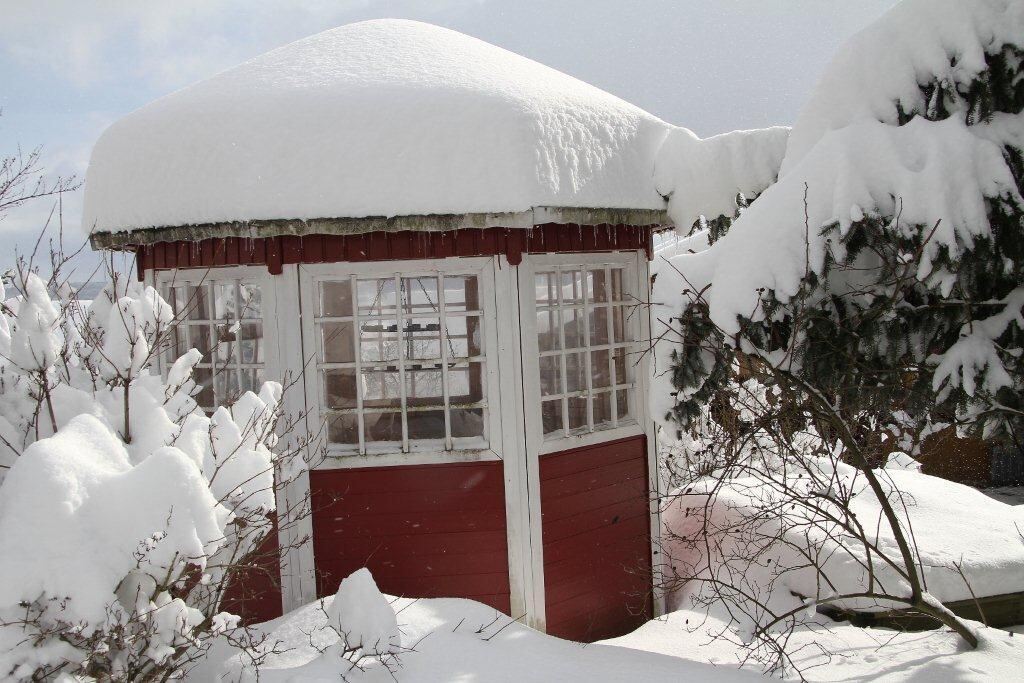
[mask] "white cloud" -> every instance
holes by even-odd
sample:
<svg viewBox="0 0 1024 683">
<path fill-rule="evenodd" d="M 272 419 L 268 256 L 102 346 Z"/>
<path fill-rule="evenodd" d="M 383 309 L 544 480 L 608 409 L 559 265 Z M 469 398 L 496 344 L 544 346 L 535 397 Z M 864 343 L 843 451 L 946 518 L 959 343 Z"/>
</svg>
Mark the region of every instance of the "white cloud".
<svg viewBox="0 0 1024 683">
<path fill-rule="evenodd" d="M 306 0 L 284 3 L 273 0 L 175 0 L 167 2 L 100 0 L 91 3 L 77 0 L 40 0 L 24 2 L 4 0 L 0 13 L 0 51 L 21 62 L 43 65 L 76 87 L 83 89 L 116 81 L 140 81 L 162 91 L 177 88 L 221 70 L 278 45 L 371 13 L 419 14 L 428 15 L 456 8 L 481 4 L 482 0 Z"/>
</svg>

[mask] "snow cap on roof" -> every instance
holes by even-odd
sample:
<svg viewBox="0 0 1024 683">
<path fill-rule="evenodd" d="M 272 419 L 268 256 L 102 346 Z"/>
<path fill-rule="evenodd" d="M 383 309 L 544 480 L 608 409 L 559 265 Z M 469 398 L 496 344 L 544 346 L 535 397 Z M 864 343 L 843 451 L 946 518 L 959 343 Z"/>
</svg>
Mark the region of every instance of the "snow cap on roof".
<svg viewBox="0 0 1024 683">
<path fill-rule="evenodd" d="M 113 124 L 96 143 L 86 177 L 84 224 L 93 232 L 265 219 L 303 219 L 522 211 L 537 206 L 662 209 L 665 205 L 652 180 L 654 154 L 670 127 L 652 115 L 608 93 L 522 56 L 454 31 L 419 22 L 389 19 L 361 22 L 322 32 L 265 54 L 218 75 L 157 100 Z"/>
</svg>

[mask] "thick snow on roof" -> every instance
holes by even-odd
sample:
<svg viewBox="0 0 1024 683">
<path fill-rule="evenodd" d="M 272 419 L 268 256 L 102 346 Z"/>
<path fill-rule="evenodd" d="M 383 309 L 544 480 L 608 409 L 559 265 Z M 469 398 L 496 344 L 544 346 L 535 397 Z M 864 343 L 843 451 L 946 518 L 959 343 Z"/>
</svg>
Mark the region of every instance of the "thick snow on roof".
<svg viewBox="0 0 1024 683">
<path fill-rule="evenodd" d="M 631 104 L 549 67 L 463 34 L 427 24 L 402 20 L 375 20 L 343 26 L 297 41 L 149 104 L 112 125 L 96 143 L 86 178 L 84 223 L 91 232 L 113 232 L 139 228 L 275 218 L 324 218 L 519 211 L 538 206 L 653 209 L 666 207 L 652 181 L 654 153 L 671 127 Z"/>
</svg>

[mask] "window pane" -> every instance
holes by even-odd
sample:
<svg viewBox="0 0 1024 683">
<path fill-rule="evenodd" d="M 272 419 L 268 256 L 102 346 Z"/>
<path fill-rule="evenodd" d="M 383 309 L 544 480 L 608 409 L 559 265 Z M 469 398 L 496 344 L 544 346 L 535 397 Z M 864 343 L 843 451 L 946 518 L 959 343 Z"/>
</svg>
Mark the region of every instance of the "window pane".
<svg viewBox="0 0 1024 683">
<path fill-rule="evenodd" d="M 369 321 L 360 321 L 359 327 L 361 360 L 370 362 L 379 361 L 393 361 L 398 359 L 399 345 L 397 330 L 397 321 L 393 319 L 378 319 Z"/>
<path fill-rule="evenodd" d="M 475 408 L 471 409 L 452 409 L 450 414 L 451 428 L 451 435 L 456 438 L 481 437 L 484 435 L 484 412 L 482 408 Z"/>
<path fill-rule="evenodd" d="M 484 385 L 483 374 L 483 363 L 475 362 L 460 366 L 450 367 L 448 371 L 449 395 L 451 404 L 468 403 L 477 403 L 483 400 Z"/>
<path fill-rule="evenodd" d="M 586 389 L 586 370 L 584 357 L 584 353 L 574 353 L 566 355 L 565 359 L 566 363 L 566 373 L 567 393 L 582 391 Z"/>
<path fill-rule="evenodd" d="M 408 406 L 444 406 L 443 396 L 442 373 L 440 369 L 432 370 L 407 370 L 405 374 L 406 388 L 406 401 Z"/>
<path fill-rule="evenodd" d="M 200 324 L 198 325 L 189 325 L 189 344 L 191 348 L 195 348 L 203 354 L 206 361 L 209 362 L 212 348 L 210 328 L 208 324 Z"/>
<path fill-rule="evenodd" d="M 242 283 L 239 286 L 241 298 L 239 317 L 245 319 L 258 319 L 262 317 L 262 295 L 260 287 L 258 285 Z"/>
<path fill-rule="evenodd" d="M 348 322 L 341 323 L 325 323 L 321 325 L 324 358 L 324 362 L 354 362 L 354 356 L 352 332 L 352 324 Z"/>
<path fill-rule="evenodd" d="M 481 320 L 479 316 L 465 316 L 463 317 L 452 317 L 446 318 L 446 332 L 448 340 L 448 346 L 447 353 L 450 358 L 463 358 L 482 355 L 482 339 Z"/>
<path fill-rule="evenodd" d="M 221 367 L 237 362 L 236 354 L 237 350 L 236 339 L 237 335 L 231 329 L 228 325 L 218 325 L 215 330 L 217 337 L 217 343 L 213 354 L 214 362 Z"/>
<path fill-rule="evenodd" d="M 379 315 L 394 313 L 396 308 L 396 300 L 395 283 L 393 278 L 382 279 L 358 280 L 357 285 L 358 308 L 360 314 Z"/>
<path fill-rule="evenodd" d="M 594 413 L 593 420 L 595 427 L 608 424 L 612 422 L 611 408 L 612 392 L 604 392 L 593 395 L 593 409 Z"/>
<path fill-rule="evenodd" d="M 329 442 L 335 444 L 354 445 L 358 444 L 358 415 L 352 414 L 329 416 L 327 420 Z"/>
<path fill-rule="evenodd" d="M 535 300 L 538 305 L 552 304 L 556 303 L 555 282 L 556 274 L 553 272 L 541 272 L 535 274 Z"/>
<path fill-rule="evenodd" d="M 192 376 L 198 390 L 193 396 L 194 399 L 198 405 L 206 409 L 210 408 L 215 405 L 215 400 L 213 390 L 213 373 L 211 368 L 207 367 L 196 367 Z"/>
<path fill-rule="evenodd" d="M 408 435 L 410 439 L 441 439 L 445 438 L 444 413 L 443 409 L 435 411 L 415 411 L 409 412 L 407 417 Z"/>
<path fill-rule="evenodd" d="M 195 286 L 189 285 L 184 288 L 185 292 L 185 299 L 182 303 L 189 319 L 194 320 L 210 320 L 210 311 L 207 293 L 205 285 Z"/>
<path fill-rule="evenodd" d="M 612 309 L 613 321 L 613 326 L 614 342 L 619 343 L 632 340 L 627 337 L 628 328 L 627 326 L 628 320 L 627 318 L 628 314 L 627 308 L 623 306 L 617 306 Z"/>
<path fill-rule="evenodd" d="M 543 431 L 545 435 L 554 432 L 562 430 L 562 399 L 556 399 L 554 400 L 546 401 L 542 403 L 542 417 Z"/>
<path fill-rule="evenodd" d="M 236 286 L 234 282 L 214 283 L 215 300 L 214 303 L 214 316 L 216 320 L 234 320 L 237 316 L 236 293 Z"/>
<path fill-rule="evenodd" d="M 557 327 L 557 318 L 558 320 L 557 308 L 537 312 L 537 321 L 538 347 L 540 351 L 548 351 L 560 349 L 560 339 Z"/>
<path fill-rule="evenodd" d="M 560 287 L 563 306 L 583 302 L 583 271 L 562 271 L 560 279 Z"/>
<path fill-rule="evenodd" d="M 170 329 L 170 333 L 167 338 L 168 344 L 166 351 L 168 363 L 172 363 L 189 350 L 187 328 L 182 325 L 176 325 Z"/>
<path fill-rule="evenodd" d="M 618 384 L 628 383 L 631 374 L 630 372 L 629 361 L 627 355 L 627 350 L 623 348 L 614 349 L 614 358 L 616 378 Z"/>
<path fill-rule="evenodd" d="M 601 350 L 599 351 L 591 352 L 591 386 L 594 388 L 610 387 L 609 354 L 608 350 Z"/>
<path fill-rule="evenodd" d="M 561 379 L 560 356 L 554 356 L 540 357 L 540 373 L 541 395 L 544 396 L 561 393 Z"/>
<path fill-rule="evenodd" d="M 581 348 L 584 345 L 582 309 L 570 308 L 562 309 L 562 316 L 564 328 L 565 349 Z"/>
<path fill-rule="evenodd" d="M 363 406 L 367 408 L 397 407 L 401 405 L 399 378 L 398 370 L 385 369 L 381 370 L 369 369 L 363 371 L 363 380 L 362 387 L 364 394 Z"/>
<path fill-rule="evenodd" d="M 617 398 L 617 402 L 618 418 L 620 421 L 630 416 L 629 403 L 629 392 L 626 390 L 620 390 L 616 392 Z"/>
<path fill-rule="evenodd" d="M 588 281 L 589 285 L 588 290 L 588 296 L 591 301 L 596 302 L 606 302 L 608 299 L 606 271 L 602 268 L 598 270 L 590 271 Z"/>
<path fill-rule="evenodd" d="M 589 341 L 591 346 L 602 345 L 609 343 L 608 334 L 608 309 L 604 307 L 596 307 L 591 310 L 589 334 L 590 334 Z"/>
<path fill-rule="evenodd" d="M 226 369 L 220 368 L 214 370 L 214 380 L 215 396 L 217 405 L 221 405 L 232 402 L 240 395 L 240 390 L 237 371 L 233 369 Z"/>
<path fill-rule="evenodd" d="M 347 281 L 338 281 L 336 282 L 321 282 L 320 287 L 321 315 L 343 317 L 352 316 L 352 300 L 351 283 Z"/>
<path fill-rule="evenodd" d="M 240 392 L 251 391 L 255 393 L 259 392 L 262 386 L 263 381 L 262 374 L 262 370 L 252 368 L 240 370 Z"/>
<path fill-rule="evenodd" d="M 413 277 L 411 278 L 402 278 L 403 311 L 408 315 L 438 313 L 438 300 L 437 277 Z"/>
<path fill-rule="evenodd" d="M 356 380 L 356 373 L 354 369 L 330 369 L 323 371 L 324 391 L 324 406 L 332 409 L 351 408 L 357 407 Z"/>
<path fill-rule="evenodd" d="M 262 325 L 259 323 L 247 323 L 240 326 L 239 335 L 239 344 L 241 359 L 242 363 L 264 363 L 262 337 Z"/>
<path fill-rule="evenodd" d="M 625 298 L 625 293 L 623 287 L 623 270 L 619 268 L 611 269 L 611 278 L 612 300 L 615 301 L 623 301 Z"/>
<path fill-rule="evenodd" d="M 364 414 L 365 441 L 374 441 L 378 442 L 385 441 L 398 442 L 402 441 L 402 421 L 400 412 L 389 412 L 385 413 Z"/>
<path fill-rule="evenodd" d="M 414 360 L 431 359 L 437 359 L 441 358 L 440 337 L 440 326 L 438 318 L 418 318 L 405 321 L 404 349 L 406 358 Z"/>
<path fill-rule="evenodd" d="M 568 399 L 569 429 L 573 431 L 586 428 L 587 426 L 587 401 L 586 397 L 572 397 Z"/>
<path fill-rule="evenodd" d="M 455 311 L 480 310 L 478 280 L 476 275 L 445 276 L 445 302 L 446 310 Z"/>
</svg>

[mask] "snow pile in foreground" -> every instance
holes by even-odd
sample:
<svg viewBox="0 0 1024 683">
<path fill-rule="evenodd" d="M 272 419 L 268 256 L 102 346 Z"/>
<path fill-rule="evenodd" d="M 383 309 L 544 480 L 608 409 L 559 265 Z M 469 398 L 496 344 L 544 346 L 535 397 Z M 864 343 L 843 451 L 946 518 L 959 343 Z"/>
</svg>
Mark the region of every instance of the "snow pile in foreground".
<svg viewBox="0 0 1024 683">
<path fill-rule="evenodd" d="M 153 577 L 169 573 L 183 557 L 199 559 L 212 554 L 221 543 L 230 512 L 216 501 L 202 473 L 184 452 L 174 447 L 160 448 L 134 467 L 118 436 L 94 416 L 80 414 L 54 436 L 32 444 L 18 460 L 0 490 L 0 547 L 11 555 L 1 564 L 0 605 L 14 605 L 26 598 L 41 595 L 68 601 L 61 617 L 71 623 L 82 622 L 90 629 L 106 620 L 106 610 L 114 597 L 111 589 L 138 566 Z"/>
<path fill-rule="evenodd" d="M 357 217 L 526 210 L 538 206 L 663 209 L 665 204 L 651 181 L 654 154 L 670 127 L 652 115 L 601 90 L 522 56 L 448 29 L 412 21 L 384 19 L 346 25 L 297 41 L 149 104 L 112 125 L 96 144 L 87 174 L 83 223 L 96 232 L 247 219 Z"/>
<path fill-rule="evenodd" d="M 897 468 L 878 472 L 901 518 L 910 520 L 911 540 L 916 542 L 927 592 L 944 602 L 987 596 L 1024 591 L 1024 509 L 996 501 L 975 489 L 907 469 Z M 775 530 L 768 520 L 764 526 L 765 534 L 782 533 L 790 544 L 775 543 L 749 570 L 764 572 L 763 581 L 749 574 L 743 578 L 752 585 L 762 585 L 776 599 L 789 600 L 791 593 L 813 598 L 864 591 L 868 584 L 862 547 L 856 538 L 846 538 L 841 548 L 823 536 L 827 524 L 820 523 L 809 530 L 806 526 Z M 665 528 L 678 538 L 693 534 L 707 518 L 712 529 L 736 528 L 738 517 L 765 508 L 764 488 L 743 479 L 722 481 L 713 499 L 699 493 L 703 486 L 714 486 L 717 482 L 701 481 L 688 488 L 689 493 L 677 492 L 662 517 Z M 849 507 L 865 529 L 868 538 L 899 564 L 900 554 L 873 492 L 853 468 L 840 463 L 836 469 L 836 489 L 856 491 Z M 672 561 L 693 567 L 716 563 L 717 558 L 703 558 L 700 549 L 666 538 L 666 554 Z M 909 587 L 875 556 L 876 589 L 897 595 L 909 595 Z M 835 587 L 828 588 L 796 548 L 821 548 L 822 570 Z M 675 608 L 689 605 L 689 597 L 701 587 L 689 584 L 669 598 Z M 837 606 L 861 609 L 882 609 L 884 605 L 859 600 L 835 602 Z M 970 588 L 957 569 L 960 564 Z"/>
<path fill-rule="evenodd" d="M 610 682 L 699 680 L 709 683 L 762 680 L 751 672 L 724 669 L 667 656 L 602 645 L 584 645 L 547 636 L 522 625 L 480 603 L 459 599 L 392 599 L 401 630 L 403 650 L 395 663 L 398 679 L 404 682 L 468 680 L 517 683 L 528 681 L 575 681 Z M 385 667 L 369 663 L 361 671 L 327 651 L 339 637 L 325 625 L 334 598 L 325 598 L 261 626 L 268 636 L 267 643 L 275 643 L 281 654 L 270 655 L 260 670 L 259 681 L 272 683 L 329 681 L 390 682 L 394 680 Z M 211 680 L 219 664 L 212 658 L 201 671 L 193 672 L 192 680 Z M 225 663 L 230 673 L 220 680 L 233 681 L 246 680 L 237 674 L 237 661 Z"/>
<path fill-rule="evenodd" d="M 983 638 L 978 650 L 966 649 L 958 635 L 946 629 L 905 634 L 883 629 L 864 629 L 819 617 L 816 622 L 797 629 L 787 640 L 793 663 L 808 681 L 885 681 L 890 683 L 930 681 L 955 681 L 965 683 L 1018 680 L 1024 667 L 1024 638 L 973 623 Z M 727 624 L 714 617 L 683 610 L 647 623 L 632 633 L 604 643 L 713 664 L 719 668 L 738 667 L 746 652 L 731 639 L 715 637 Z M 790 677 L 797 678 L 791 670 Z"/>
</svg>

